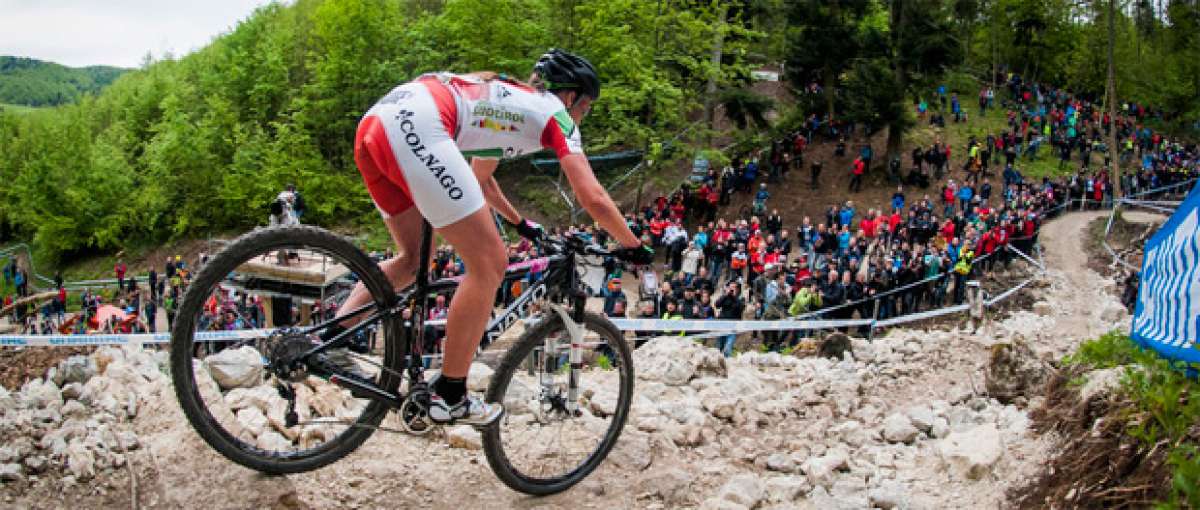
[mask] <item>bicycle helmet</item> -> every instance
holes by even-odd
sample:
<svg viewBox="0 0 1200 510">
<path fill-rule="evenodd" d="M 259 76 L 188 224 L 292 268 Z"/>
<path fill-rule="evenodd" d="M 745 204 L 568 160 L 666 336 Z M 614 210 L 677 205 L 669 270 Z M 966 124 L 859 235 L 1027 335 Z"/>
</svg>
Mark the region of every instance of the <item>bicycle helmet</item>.
<svg viewBox="0 0 1200 510">
<path fill-rule="evenodd" d="M 542 55 L 535 64 L 533 70 L 539 75 L 547 90 L 551 91 L 568 89 L 575 90 L 582 94 L 590 97 L 594 100 L 600 98 L 600 82 L 595 69 L 586 59 L 560 49 L 554 48 Z"/>
</svg>

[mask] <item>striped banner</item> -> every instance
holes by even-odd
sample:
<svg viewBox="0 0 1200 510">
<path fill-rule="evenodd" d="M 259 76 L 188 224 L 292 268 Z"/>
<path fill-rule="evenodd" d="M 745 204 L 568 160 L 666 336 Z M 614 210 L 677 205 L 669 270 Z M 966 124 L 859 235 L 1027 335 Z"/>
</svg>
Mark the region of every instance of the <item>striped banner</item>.
<svg viewBox="0 0 1200 510">
<path fill-rule="evenodd" d="M 1200 228 L 1200 184 L 1197 184 L 1164 226 L 1145 244 L 1138 298 L 1131 330 L 1133 339 L 1143 346 L 1153 348 L 1165 357 L 1188 362 L 1200 362 L 1200 351 L 1195 348 L 1200 330 Z"/>
</svg>

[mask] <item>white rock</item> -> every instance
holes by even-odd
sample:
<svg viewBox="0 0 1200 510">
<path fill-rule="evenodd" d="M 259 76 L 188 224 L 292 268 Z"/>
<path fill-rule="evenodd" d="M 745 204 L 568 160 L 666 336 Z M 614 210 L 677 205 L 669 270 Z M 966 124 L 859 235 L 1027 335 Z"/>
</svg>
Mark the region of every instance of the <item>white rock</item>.
<svg viewBox="0 0 1200 510">
<path fill-rule="evenodd" d="M 906 414 L 914 427 L 923 432 L 928 432 L 932 428 L 935 417 L 934 413 L 929 407 L 921 406 L 915 406 L 908 409 Z"/>
<path fill-rule="evenodd" d="M 95 405 L 110 387 L 114 385 L 106 376 L 95 376 L 85 382 L 78 398 L 84 405 Z"/>
<path fill-rule="evenodd" d="M 979 479 L 991 472 L 992 467 L 998 462 L 1003 453 L 1003 446 L 1000 434 L 995 425 L 988 423 L 963 432 L 952 433 L 940 442 L 939 449 L 944 463 L 961 476 L 971 479 Z"/>
<path fill-rule="evenodd" d="M 224 399 L 229 408 L 236 411 L 250 407 L 254 407 L 265 413 L 270 407 L 271 402 L 278 397 L 278 391 L 274 387 L 266 385 L 261 385 L 251 388 L 234 388 L 224 395 Z"/>
<path fill-rule="evenodd" d="M 950 434 L 950 426 L 948 420 L 943 417 L 939 416 L 934 419 L 929 432 L 931 437 L 936 438 L 943 438 Z"/>
<path fill-rule="evenodd" d="M 3 464 L 0 464 L 0 481 L 8 482 L 19 481 L 23 480 L 24 478 L 23 470 L 20 464 L 12 463 L 7 463 Z"/>
<path fill-rule="evenodd" d="M 264 413 L 258 409 L 253 407 L 249 407 L 238 411 L 236 415 L 239 423 L 254 437 L 258 437 L 266 431 L 268 426 L 268 421 Z"/>
<path fill-rule="evenodd" d="M 641 471 L 649 467 L 653 459 L 653 454 L 650 446 L 649 435 L 644 433 L 631 433 L 627 430 L 620 438 L 609 456 L 609 460 L 618 468 L 629 471 Z"/>
<path fill-rule="evenodd" d="M 49 408 L 60 409 L 64 402 L 59 389 L 52 381 L 47 381 L 39 379 L 33 379 L 25 384 L 21 391 L 21 400 L 26 407 L 33 409 Z"/>
<path fill-rule="evenodd" d="M 325 417 L 334 417 L 338 410 L 346 406 L 349 396 L 348 392 L 335 385 L 326 383 L 322 383 L 317 390 L 312 396 L 309 402 L 316 416 Z"/>
<path fill-rule="evenodd" d="M 471 450 L 480 450 L 482 446 L 481 434 L 472 427 L 465 425 L 462 425 L 451 428 L 447 433 L 448 441 L 450 447 Z"/>
<path fill-rule="evenodd" d="M 16 400 L 7 389 L 0 385 L 0 416 L 17 407 L 17 402 Z"/>
<path fill-rule="evenodd" d="M 277 432 L 271 430 L 267 430 L 258 437 L 256 443 L 257 447 L 264 450 L 279 452 L 292 450 L 293 446 L 292 442 Z"/>
<path fill-rule="evenodd" d="M 850 498 L 840 495 L 831 495 L 824 487 L 818 486 L 813 489 L 807 496 L 808 508 L 824 510 L 858 510 L 867 507 L 868 503 L 866 497 L 854 497 Z"/>
<path fill-rule="evenodd" d="M 1103 308 L 1100 314 L 1102 320 L 1110 323 L 1124 321 L 1128 316 L 1127 310 L 1123 307 L 1115 303 L 1109 302 L 1107 306 Z"/>
<path fill-rule="evenodd" d="M 1044 301 L 1038 301 L 1033 304 L 1032 308 L 1034 312 L 1038 315 L 1043 316 L 1049 316 L 1054 314 L 1054 307 L 1051 303 Z"/>
<path fill-rule="evenodd" d="M 897 481 L 889 480 L 870 490 L 868 497 L 872 506 L 886 510 L 908 507 L 907 491 L 903 484 Z"/>
<path fill-rule="evenodd" d="M 259 385 L 263 379 L 263 364 L 262 355 L 250 345 L 235 349 L 227 349 L 207 357 L 204 361 L 205 367 L 220 387 L 225 390 L 240 387 L 250 388 Z"/>
<path fill-rule="evenodd" d="M 776 503 L 790 503 L 804 494 L 810 489 L 810 485 L 804 478 L 797 476 L 782 476 L 780 477 L 773 477 L 766 480 L 765 487 L 766 497 L 769 502 Z"/>
<path fill-rule="evenodd" d="M 64 399 L 79 399 L 83 390 L 83 384 L 78 382 L 71 382 L 62 387 L 61 393 Z"/>
<path fill-rule="evenodd" d="M 102 374 L 107 368 L 108 364 L 116 360 L 125 360 L 125 352 L 113 346 L 103 346 L 99 348 L 90 356 L 94 362 L 98 373 Z"/>
<path fill-rule="evenodd" d="M 95 458 L 92 452 L 85 447 L 82 442 L 76 441 L 72 441 L 66 449 L 67 465 L 72 475 L 81 481 L 89 480 L 95 476 L 96 472 Z"/>
<path fill-rule="evenodd" d="M 719 498 L 710 498 L 700 505 L 699 510 L 750 510 L 750 507 L 727 500 Z"/>
<path fill-rule="evenodd" d="M 859 421 L 853 420 L 849 420 L 832 427 L 829 431 L 847 444 L 853 446 L 857 447 L 869 442 L 875 438 L 871 431 L 867 430 Z"/>
<path fill-rule="evenodd" d="M 134 367 L 125 360 L 113 360 L 107 367 L 104 373 L 105 376 L 114 381 L 124 385 L 130 388 L 139 388 L 145 385 L 148 380 Z"/>
<path fill-rule="evenodd" d="M 49 463 L 44 456 L 36 455 L 25 458 L 24 465 L 27 471 L 31 474 L 39 474 L 45 471 L 49 467 Z"/>
<path fill-rule="evenodd" d="M 589 401 L 589 408 L 595 415 L 603 417 L 611 416 L 615 414 L 618 402 L 618 395 L 610 391 L 603 391 L 593 394 Z"/>
<path fill-rule="evenodd" d="M 670 468 L 659 470 L 651 470 L 637 480 L 637 493 L 660 498 L 670 507 L 680 506 L 690 502 L 691 494 L 691 485 L 692 475 L 677 468 Z"/>
<path fill-rule="evenodd" d="M 1111 368 L 1091 371 L 1085 374 L 1087 381 L 1080 390 L 1080 401 L 1087 402 L 1098 396 L 1105 395 L 1116 389 L 1120 386 L 1120 382 L 1125 372 L 1125 368 L 1120 366 Z"/>
<path fill-rule="evenodd" d="M 834 449 L 829 451 L 824 455 L 810 458 L 802 465 L 802 469 L 808 477 L 808 482 L 814 486 L 819 486 L 828 487 L 832 485 L 835 471 L 847 467 L 848 459 L 848 455 L 843 451 L 839 449 Z"/>
<path fill-rule="evenodd" d="M 658 381 L 670 386 L 679 386 L 687 384 L 693 378 L 707 375 L 726 376 L 727 368 L 725 358 L 716 350 L 702 346 L 690 339 L 674 337 L 663 337 L 654 339 L 634 352 L 635 371 L 641 380 Z"/>
<path fill-rule="evenodd" d="M 127 451 L 137 450 L 141 445 L 135 432 L 129 431 L 122 431 L 117 434 L 120 449 Z"/>
<path fill-rule="evenodd" d="M 769 470 L 778 472 L 789 473 L 795 470 L 795 463 L 789 455 L 778 452 L 768 456 L 766 460 L 766 465 Z"/>
<path fill-rule="evenodd" d="M 485 392 L 490 384 L 494 370 L 485 364 L 478 362 L 474 362 L 470 366 L 467 378 L 468 389 L 472 391 L 481 392 Z"/>
<path fill-rule="evenodd" d="M 718 499 L 729 501 L 748 508 L 752 508 L 765 497 L 765 487 L 762 480 L 755 474 L 739 474 L 728 480 L 721 488 L 718 493 Z"/>
<path fill-rule="evenodd" d="M 122 406 L 115 395 L 111 393 L 105 393 L 100 396 L 98 401 L 95 402 L 95 406 L 112 416 L 116 416 L 120 413 Z"/>
<path fill-rule="evenodd" d="M 96 375 L 97 371 L 95 360 L 83 355 L 73 355 L 60 362 L 57 368 L 59 376 L 62 377 L 64 384 L 77 383 L 81 384 L 86 382 L 92 377 Z"/>
<path fill-rule="evenodd" d="M 900 413 L 895 413 L 888 416 L 885 420 L 883 426 L 883 437 L 890 442 L 899 443 L 908 443 L 915 439 L 919 432 L 907 415 Z"/>
</svg>

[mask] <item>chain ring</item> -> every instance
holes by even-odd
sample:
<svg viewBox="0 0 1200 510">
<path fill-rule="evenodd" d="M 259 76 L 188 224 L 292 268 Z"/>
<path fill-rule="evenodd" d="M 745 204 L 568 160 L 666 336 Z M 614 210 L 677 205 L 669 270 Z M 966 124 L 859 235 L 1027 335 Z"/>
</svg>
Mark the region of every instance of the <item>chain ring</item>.
<svg viewBox="0 0 1200 510">
<path fill-rule="evenodd" d="M 418 436 L 422 436 L 427 434 L 433 430 L 437 426 L 428 415 L 427 408 L 419 403 L 417 399 L 424 392 L 425 398 L 428 398 L 428 390 L 416 390 L 407 397 L 401 405 L 397 412 L 401 428 L 407 433 Z"/>
</svg>

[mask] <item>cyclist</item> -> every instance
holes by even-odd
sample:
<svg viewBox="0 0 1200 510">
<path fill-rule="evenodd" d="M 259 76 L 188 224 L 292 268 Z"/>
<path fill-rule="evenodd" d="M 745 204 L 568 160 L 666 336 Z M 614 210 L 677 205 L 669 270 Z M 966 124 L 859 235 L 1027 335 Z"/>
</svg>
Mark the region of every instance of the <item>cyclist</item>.
<svg viewBox="0 0 1200 510">
<path fill-rule="evenodd" d="M 449 304 L 442 372 L 433 384 L 429 415 L 434 422 L 486 425 L 502 415 L 502 406 L 466 393 L 466 376 L 492 310 L 493 301 L 506 269 L 507 253 L 486 203 L 525 237 L 540 238 L 541 227 L 523 218 L 502 193 L 493 175 L 500 159 L 548 148 L 555 153 L 574 192 L 584 209 L 623 246 L 617 256 L 635 264 L 650 264 L 654 254 L 628 229 L 623 216 L 595 176 L 583 151 L 578 126 L 600 95 L 600 82 L 593 66 L 583 58 L 555 48 L 539 57 L 527 83 L 494 72 L 425 74 L 388 92 L 360 120 L 355 143 L 355 160 L 366 185 L 400 253 L 380 265 L 397 290 L 414 283 L 423 217 L 447 243 L 465 249 L 458 250 L 467 272 Z M 341 306 L 338 316 L 369 303 L 370 295 L 360 283 Z M 320 337 L 329 340 L 357 322 L 352 319 L 328 328 Z M 355 375 L 354 371 L 331 355 L 325 359 Z"/>
</svg>

